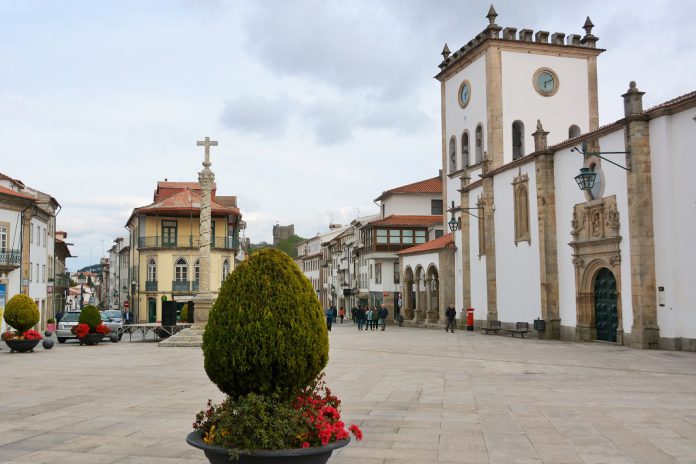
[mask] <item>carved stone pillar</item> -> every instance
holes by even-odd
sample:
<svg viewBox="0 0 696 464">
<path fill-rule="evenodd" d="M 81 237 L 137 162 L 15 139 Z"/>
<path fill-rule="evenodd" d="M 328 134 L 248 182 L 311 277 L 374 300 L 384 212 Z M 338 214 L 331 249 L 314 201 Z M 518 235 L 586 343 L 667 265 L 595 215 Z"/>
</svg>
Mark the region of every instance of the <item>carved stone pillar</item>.
<svg viewBox="0 0 696 464">
<path fill-rule="evenodd" d="M 415 279 L 416 288 L 415 311 L 415 318 L 417 322 L 422 322 L 425 318 L 425 312 L 423 308 L 423 304 L 421 291 L 421 287 L 420 283 L 421 281 L 420 277 Z"/>
</svg>

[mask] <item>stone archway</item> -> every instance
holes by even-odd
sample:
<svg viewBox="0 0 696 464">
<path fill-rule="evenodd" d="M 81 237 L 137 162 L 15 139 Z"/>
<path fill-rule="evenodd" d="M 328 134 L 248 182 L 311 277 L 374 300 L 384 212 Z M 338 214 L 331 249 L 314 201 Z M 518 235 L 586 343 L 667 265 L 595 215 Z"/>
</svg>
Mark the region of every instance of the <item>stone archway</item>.
<svg viewBox="0 0 696 464">
<path fill-rule="evenodd" d="M 437 267 L 433 265 L 428 267 L 426 275 L 426 304 L 427 322 L 432 323 L 437 323 L 439 320 L 441 311 L 439 297 L 439 273 Z"/>
<path fill-rule="evenodd" d="M 414 289 L 414 274 L 412 269 L 409 265 L 404 272 L 403 295 L 402 294 L 403 302 L 404 313 L 403 315 L 405 320 L 411 320 L 414 318 L 415 310 L 414 299 L 413 295 Z"/>
<path fill-rule="evenodd" d="M 623 345 L 623 333 L 621 291 L 621 254 L 620 243 L 622 238 L 619 234 L 620 224 L 615 195 L 575 205 L 571 225 L 573 240 L 569 245 L 574 248 L 573 261 L 575 268 L 576 294 L 576 318 L 575 338 L 579 341 L 597 340 L 597 323 L 595 313 L 595 284 L 599 273 L 604 269 L 611 273 L 615 280 L 617 321 L 616 342 Z"/>
</svg>

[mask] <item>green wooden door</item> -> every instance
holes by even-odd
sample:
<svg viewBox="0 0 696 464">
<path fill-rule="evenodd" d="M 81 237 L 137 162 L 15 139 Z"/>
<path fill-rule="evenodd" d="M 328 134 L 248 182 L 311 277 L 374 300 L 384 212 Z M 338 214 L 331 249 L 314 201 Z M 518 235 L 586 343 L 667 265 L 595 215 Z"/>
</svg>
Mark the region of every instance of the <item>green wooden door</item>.
<svg viewBox="0 0 696 464">
<path fill-rule="evenodd" d="M 148 322 L 151 323 L 155 323 L 156 321 L 156 300 L 154 299 L 149 299 L 148 302 Z"/>
<path fill-rule="evenodd" d="M 616 279 L 609 269 L 603 268 L 596 276 L 594 288 L 595 304 L 596 340 L 616 342 L 617 337 L 618 317 L 617 302 Z"/>
</svg>

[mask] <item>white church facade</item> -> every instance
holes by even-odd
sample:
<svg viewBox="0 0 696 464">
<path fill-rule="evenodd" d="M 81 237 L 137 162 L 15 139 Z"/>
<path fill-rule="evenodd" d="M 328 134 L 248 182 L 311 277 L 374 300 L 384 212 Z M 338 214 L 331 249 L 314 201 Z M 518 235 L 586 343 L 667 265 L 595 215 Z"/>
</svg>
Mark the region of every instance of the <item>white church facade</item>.
<svg viewBox="0 0 696 464">
<path fill-rule="evenodd" d="M 696 274 L 696 184 L 689 179 L 696 162 L 690 154 L 696 144 L 696 91 L 644 111 L 641 93 L 633 82 L 623 96 L 625 118 L 599 128 L 597 58 L 601 54 L 588 17 L 584 36 L 498 27 L 495 10 L 491 7 L 488 26 L 471 41 L 452 54 L 446 45 L 437 78 L 441 85 L 443 201 L 447 207 L 442 223 L 454 233 L 433 246 L 402 254 L 401 270 L 406 288 L 404 316 L 415 321 L 443 322 L 446 305 L 454 303 L 459 316 L 474 307 L 477 326 L 499 320 L 504 328 L 536 320 L 541 338 L 587 341 L 602 340 L 633 347 L 696 350 L 696 286 L 690 284 Z M 437 308 L 419 294 L 432 292 L 432 282 L 413 278 L 435 259 L 439 260 L 440 296 Z"/>
</svg>

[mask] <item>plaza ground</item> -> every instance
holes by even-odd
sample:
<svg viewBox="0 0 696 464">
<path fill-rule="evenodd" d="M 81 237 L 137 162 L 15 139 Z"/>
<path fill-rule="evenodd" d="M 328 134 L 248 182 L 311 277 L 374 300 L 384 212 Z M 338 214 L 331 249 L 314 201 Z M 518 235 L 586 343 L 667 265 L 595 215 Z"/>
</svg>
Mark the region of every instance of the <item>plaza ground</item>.
<svg viewBox="0 0 696 464">
<path fill-rule="evenodd" d="M 351 322 L 335 325 L 330 335 L 331 351 L 327 377 L 330 387 L 342 398 L 344 420 L 362 427 L 365 437 L 359 444 L 354 441 L 331 458 L 331 464 L 376 464 L 456 462 L 478 463 L 696 463 L 696 353 L 635 350 L 610 344 L 545 341 L 468 333 L 389 326 L 385 332 L 359 332 Z M 105 343 L 90 348 L 71 343 L 29 354 L 10 353 L 4 343 L 0 352 L 0 463 L 190 464 L 207 462 L 202 453 L 184 443 L 195 414 L 209 398 L 220 401 L 221 395 L 203 372 L 201 350 L 193 348 L 162 348 L 135 335 L 133 342 Z"/>
</svg>

